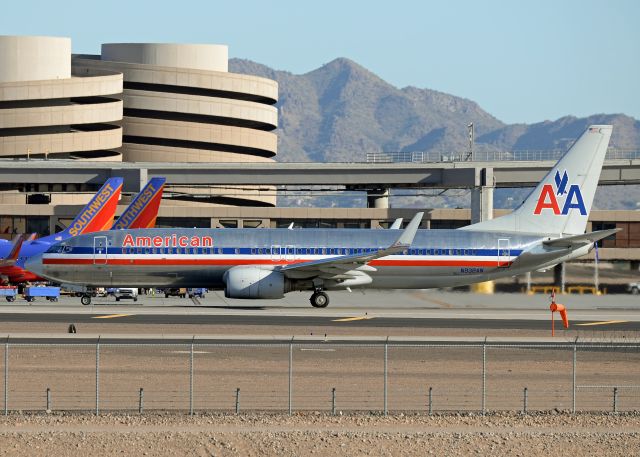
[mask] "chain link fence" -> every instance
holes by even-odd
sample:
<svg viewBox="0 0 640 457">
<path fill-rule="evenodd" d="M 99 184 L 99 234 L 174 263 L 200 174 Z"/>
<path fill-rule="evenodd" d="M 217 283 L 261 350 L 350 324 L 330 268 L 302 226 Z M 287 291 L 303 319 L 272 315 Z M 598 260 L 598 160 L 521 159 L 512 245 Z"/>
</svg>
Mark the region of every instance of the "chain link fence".
<svg viewBox="0 0 640 457">
<path fill-rule="evenodd" d="M 224 343 L 158 344 L 71 344 L 30 344 L 10 342 L 3 344 L 2 375 L 3 404 L 5 415 L 12 411 L 124 411 L 177 410 L 192 413 L 202 411 L 274 411 L 292 413 L 296 411 L 323 411 L 333 413 L 362 411 L 379 413 L 420 412 L 424 413 L 510 411 L 532 412 L 553 410 L 626 412 L 640 410 L 640 345 L 609 343 L 537 344 L 405 344 L 394 342 L 376 344 L 320 343 L 228 344 Z"/>
</svg>

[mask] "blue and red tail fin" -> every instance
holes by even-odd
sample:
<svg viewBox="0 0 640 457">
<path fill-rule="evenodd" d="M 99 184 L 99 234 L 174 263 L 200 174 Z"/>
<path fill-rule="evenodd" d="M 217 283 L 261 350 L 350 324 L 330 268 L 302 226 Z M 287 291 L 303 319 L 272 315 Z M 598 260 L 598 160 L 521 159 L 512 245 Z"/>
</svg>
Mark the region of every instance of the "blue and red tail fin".
<svg viewBox="0 0 640 457">
<path fill-rule="evenodd" d="M 54 235 L 56 239 L 58 238 L 62 239 L 82 234 L 110 229 L 112 225 L 123 184 L 123 178 L 116 177 L 108 179 L 98 192 L 94 196 L 90 201 L 79 213 L 69 226 L 68 228 L 58 234 Z"/>
<path fill-rule="evenodd" d="M 25 235 L 17 235 L 12 242 L 12 246 L 10 251 L 5 258 L 0 260 L 0 266 L 13 265 L 16 261 L 18 257 L 24 241 L 25 241 Z"/>
<path fill-rule="evenodd" d="M 115 223 L 113 224 L 112 229 L 125 229 L 154 228 L 156 221 L 162 196 L 166 178 L 162 177 L 155 177 L 148 181 L 145 186 L 129 205 Z"/>
</svg>

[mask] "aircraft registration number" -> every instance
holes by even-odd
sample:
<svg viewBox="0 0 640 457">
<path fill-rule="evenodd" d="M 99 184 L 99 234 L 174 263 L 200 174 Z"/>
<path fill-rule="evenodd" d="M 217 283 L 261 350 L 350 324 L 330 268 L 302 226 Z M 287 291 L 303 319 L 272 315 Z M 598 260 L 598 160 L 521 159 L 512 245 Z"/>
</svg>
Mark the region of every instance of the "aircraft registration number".
<svg viewBox="0 0 640 457">
<path fill-rule="evenodd" d="M 475 274 L 482 273 L 484 272 L 484 268 L 476 267 L 465 267 L 460 269 L 460 272 L 464 274 Z"/>
</svg>

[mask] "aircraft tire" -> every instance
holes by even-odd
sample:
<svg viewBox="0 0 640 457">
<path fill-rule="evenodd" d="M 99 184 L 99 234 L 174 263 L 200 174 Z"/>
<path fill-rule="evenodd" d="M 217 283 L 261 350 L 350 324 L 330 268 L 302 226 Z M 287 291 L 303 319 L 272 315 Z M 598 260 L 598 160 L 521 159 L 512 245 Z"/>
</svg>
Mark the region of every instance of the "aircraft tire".
<svg viewBox="0 0 640 457">
<path fill-rule="evenodd" d="M 91 296 L 89 295 L 83 295 L 81 298 L 81 303 L 86 306 L 91 304 Z"/>
<path fill-rule="evenodd" d="M 327 307 L 329 303 L 329 299 L 328 295 L 324 292 L 314 292 L 310 298 L 310 302 L 313 307 L 319 308 L 323 308 Z"/>
</svg>

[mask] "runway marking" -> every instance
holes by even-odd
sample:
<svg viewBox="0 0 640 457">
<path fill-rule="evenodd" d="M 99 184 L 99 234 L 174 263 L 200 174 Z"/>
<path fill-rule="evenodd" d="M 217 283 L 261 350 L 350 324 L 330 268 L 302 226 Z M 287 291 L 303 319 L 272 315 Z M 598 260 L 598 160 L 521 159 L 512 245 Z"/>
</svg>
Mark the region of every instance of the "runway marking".
<svg viewBox="0 0 640 457">
<path fill-rule="evenodd" d="M 130 314 L 113 314 L 111 315 L 96 316 L 92 318 L 94 319 L 106 319 L 122 317 L 126 317 L 132 315 Z"/>
<path fill-rule="evenodd" d="M 612 324 L 625 323 L 629 321 L 619 320 L 613 320 L 611 321 L 604 321 L 596 322 L 584 323 L 574 324 L 577 326 L 590 326 L 607 325 Z"/>
<path fill-rule="evenodd" d="M 333 352 L 337 351 L 334 349 L 326 348 L 300 348 L 301 351 L 308 351 L 327 352 Z"/>
<path fill-rule="evenodd" d="M 334 322 L 346 322 L 364 320 L 368 320 L 373 318 L 374 317 L 366 316 L 360 316 L 358 317 L 352 317 L 336 319 L 332 320 Z"/>
</svg>

